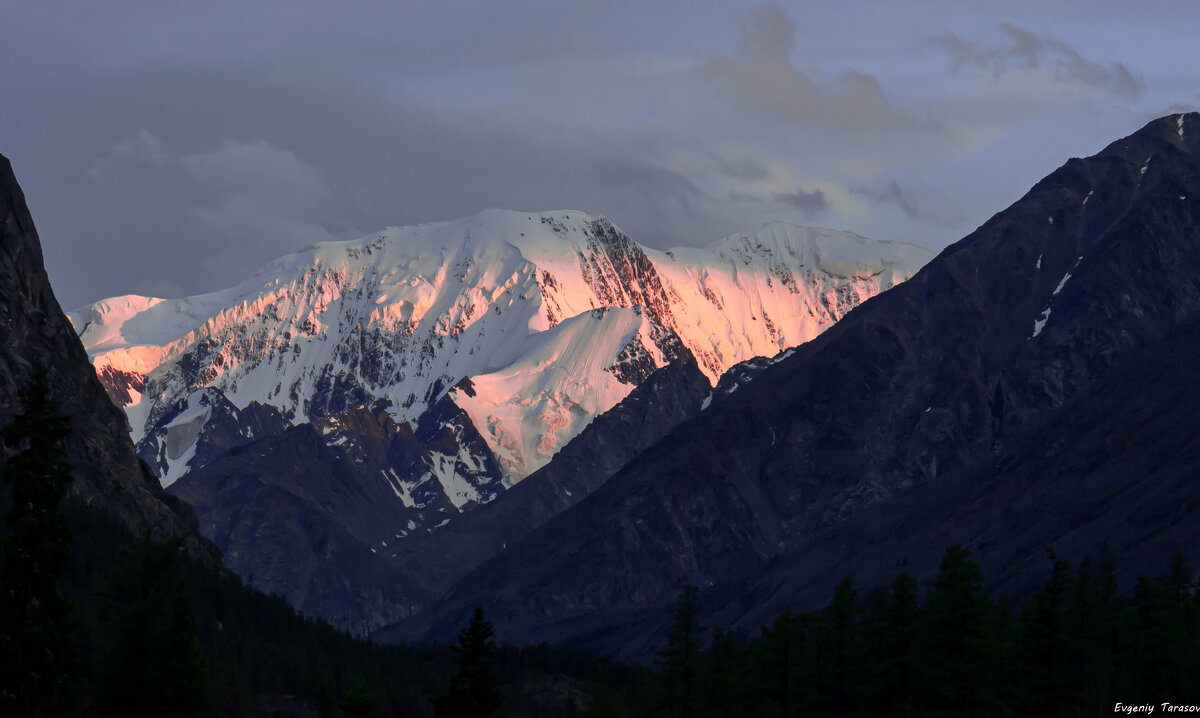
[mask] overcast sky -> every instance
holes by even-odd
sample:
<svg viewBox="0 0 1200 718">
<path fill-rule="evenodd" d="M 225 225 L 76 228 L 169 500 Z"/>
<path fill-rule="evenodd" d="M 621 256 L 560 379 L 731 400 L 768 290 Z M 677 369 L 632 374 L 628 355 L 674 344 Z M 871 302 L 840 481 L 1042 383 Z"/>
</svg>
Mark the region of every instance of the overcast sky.
<svg viewBox="0 0 1200 718">
<path fill-rule="evenodd" d="M 232 2 L 0 0 L 0 152 L 11 158 L 38 225 L 52 282 L 65 309 L 124 292 L 174 297 L 232 286 L 265 261 L 319 241 L 355 238 L 384 227 L 458 218 L 493 206 L 522 210 L 578 209 L 607 216 L 640 242 L 654 246 L 702 245 L 778 218 L 941 248 L 970 232 L 1071 156 L 1088 156 L 1156 116 L 1200 106 L 1200 74 L 1195 35 L 1200 13 L 1183 2 L 1027 1 L 968 3 L 956 0 L 800 3 L 507 0 Z"/>
</svg>

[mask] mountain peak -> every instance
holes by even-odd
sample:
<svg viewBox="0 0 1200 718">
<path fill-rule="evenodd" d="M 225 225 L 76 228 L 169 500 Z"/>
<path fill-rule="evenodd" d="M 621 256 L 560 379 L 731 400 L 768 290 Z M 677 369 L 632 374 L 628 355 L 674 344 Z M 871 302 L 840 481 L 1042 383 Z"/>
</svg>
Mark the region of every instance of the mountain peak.
<svg viewBox="0 0 1200 718">
<path fill-rule="evenodd" d="M 273 261 L 240 284 L 211 294 L 164 300 L 129 295 L 105 300 L 71 314 L 115 400 L 124 404 L 137 440 L 152 433 L 182 399 L 203 386 L 220 390 L 236 408 L 253 401 L 274 406 L 297 424 L 361 405 L 386 409 L 396 421 L 417 425 L 436 402 L 452 392 L 514 482 L 544 464 L 593 417 L 614 405 L 654 369 L 691 354 L 712 382 L 732 364 L 805 342 L 866 299 L 909 277 L 930 254 L 910 245 L 871 241 L 856 235 L 780 224 L 709 247 L 659 251 L 639 245 L 606 218 L 575 211 L 531 212 L 487 210 L 459 220 L 385 230 L 350 242 L 323 243 Z M 468 377 L 476 395 L 451 390 Z"/>
</svg>

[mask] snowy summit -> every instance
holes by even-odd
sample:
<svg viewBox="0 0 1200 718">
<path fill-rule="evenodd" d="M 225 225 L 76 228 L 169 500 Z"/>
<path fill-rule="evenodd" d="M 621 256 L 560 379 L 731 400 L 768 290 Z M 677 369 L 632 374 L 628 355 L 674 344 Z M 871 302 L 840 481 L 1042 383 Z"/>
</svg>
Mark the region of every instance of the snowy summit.
<svg viewBox="0 0 1200 718">
<path fill-rule="evenodd" d="M 500 463 L 509 486 L 543 465 L 596 415 L 612 407 L 655 369 L 690 353 L 713 383 L 730 366 L 756 356 L 770 356 L 811 339 L 864 300 L 910 277 L 932 254 L 915 245 L 871 240 L 849 233 L 772 222 L 754 233 L 727 236 L 708 247 L 658 251 L 638 245 L 606 219 L 571 211 L 536 213 L 490 210 L 462 220 L 387 230 L 355 241 L 319 244 L 273 261 L 231 289 L 187 298 L 114 297 L 69 313 L 109 393 L 127 412 L 135 441 L 154 441 L 161 481 L 168 485 L 184 473 L 207 414 L 187 398 L 202 389 L 217 389 L 239 410 L 254 402 L 275 407 L 289 420 L 299 424 L 364 405 L 414 427 L 438 400 L 448 398 L 463 410 Z"/>
</svg>

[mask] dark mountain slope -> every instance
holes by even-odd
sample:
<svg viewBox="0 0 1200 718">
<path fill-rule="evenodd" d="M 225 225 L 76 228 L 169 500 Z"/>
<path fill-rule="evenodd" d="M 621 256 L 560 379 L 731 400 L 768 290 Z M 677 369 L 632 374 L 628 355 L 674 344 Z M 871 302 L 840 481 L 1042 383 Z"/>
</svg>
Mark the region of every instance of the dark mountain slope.
<svg viewBox="0 0 1200 718">
<path fill-rule="evenodd" d="M 467 446 L 473 426 L 459 422 L 461 413 L 446 399 L 423 425 L 432 428 L 413 433 L 407 424 L 397 424 L 384 414 L 358 409 L 235 446 L 174 482 L 168 491 L 196 505 L 201 531 L 225 552 L 228 567 L 264 591 L 283 596 L 303 611 L 355 632 L 368 632 L 424 608 L 431 592 L 441 592 L 475 566 L 587 495 L 642 449 L 689 416 L 696 413 L 710 385 L 691 357 L 657 371 L 613 409 L 600 416 L 560 451 L 554 462 L 487 504 L 459 514 L 430 472 L 430 452 L 453 433 L 458 445 Z M 402 503 L 394 477 L 413 477 L 426 474 Z"/>
<path fill-rule="evenodd" d="M 667 603 L 685 582 L 706 586 L 728 579 L 901 489 L 932 479 L 1010 445 L 1108 372 L 1200 309 L 1200 115 L 1161 118 L 1089 159 L 1074 159 L 1036 185 L 1027 195 L 935 259 L 908 282 L 865 303 L 827 331 L 663 439 L 578 506 L 553 520 L 454 586 L 436 615 L 423 618 L 434 626 L 429 635 L 443 635 L 476 602 L 496 616 L 498 634 L 522 640 L 556 640 L 613 625 L 643 608 Z"/>
<path fill-rule="evenodd" d="M 112 404 L 96 376 L 83 347 L 54 296 L 43 265 L 41 247 L 34 224 L 8 159 L 0 154 L 0 367 L 0 425 L 6 424 L 17 410 L 17 393 L 38 363 L 47 368 L 53 397 L 71 418 L 72 435 L 65 448 L 76 475 L 68 495 L 87 504 L 101 504 L 135 534 L 150 530 L 159 537 L 187 534 L 192 553 L 220 561 L 213 547 L 195 534 L 195 519 L 190 506 L 164 493 L 150 470 L 136 458 L 123 413 Z M 3 448 L 0 459 L 9 455 Z"/>
<path fill-rule="evenodd" d="M 428 600 L 423 593 L 385 562 L 382 553 L 404 523 L 394 508 L 399 505 L 385 481 L 368 481 L 343 455 L 326 445 L 317 427 L 304 423 L 279 435 L 237 447 L 172 484 L 171 491 L 197 505 L 201 530 L 224 550 L 228 568 L 266 592 L 282 596 L 305 614 L 322 617 L 342 629 L 361 634 L 404 617 Z M 396 435 L 380 430 L 375 437 L 361 435 L 358 442 L 376 444 L 374 452 L 397 454 L 421 451 L 410 433 Z"/>
<path fill-rule="evenodd" d="M 963 544 L 979 562 L 994 594 L 1021 598 L 1045 580 L 1049 566 L 1045 548 L 1076 563 L 1089 553 L 1097 561 L 1112 557 L 1124 592 L 1138 572 L 1164 573 L 1174 551 L 1184 551 L 1194 562 L 1200 538 L 1200 318 L 1193 318 L 1106 376 L 1069 405 L 1051 415 L 1042 427 L 1004 452 L 901 493 L 864 510 L 858 517 L 806 541 L 772 562 L 765 572 L 728 593 L 736 598 L 712 612 L 712 621 L 753 630 L 789 605 L 805 611 L 826 604 L 836 582 L 848 574 L 864 587 L 887 585 L 901 569 L 923 578 L 936 574 L 939 558 L 946 545 Z"/>
<path fill-rule="evenodd" d="M 395 559 L 409 535 L 424 534 L 460 515 L 435 473 L 447 460 L 458 463 L 453 472 L 492 497 L 500 488 L 498 463 L 463 411 L 445 397 L 434 404 L 415 433 L 407 423 L 396 424 L 384 411 L 373 412 L 361 407 L 293 427 L 273 408 L 254 403 L 239 412 L 217 389 L 207 388 L 185 399 L 159 421 L 154 440 L 143 446 L 157 449 L 163 466 L 172 448 L 171 434 L 181 422 L 175 415 L 201 407 L 206 412 L 190 422 L 203 425 L 197 440 L 185 434 L 182 445 L 192 444 L 204 463 L 179 477 L 167 490 L 195 505 L 201 532 L 225 552 L 227 566 L 265 592 L 286 597 L 295 607 L 353 633 L 366 633 L 418 610 L 428 600 L 421 580 L 413 580 L 385 562 Z"/>
<path fill-rule="evenodd" d="M 655 371 L 616 406 L 599 416 L 557 453 L 551 462 L 487 504 L 477 508 L 429 535 L 415 536 L 401 544 L 399 562 L 405 572 L 431 590 L 442 591 L 467 572 L 590 494 L 623 466 L 675 426 L 697 413 L 711 387 L 691 356 Z"/>
</svg>

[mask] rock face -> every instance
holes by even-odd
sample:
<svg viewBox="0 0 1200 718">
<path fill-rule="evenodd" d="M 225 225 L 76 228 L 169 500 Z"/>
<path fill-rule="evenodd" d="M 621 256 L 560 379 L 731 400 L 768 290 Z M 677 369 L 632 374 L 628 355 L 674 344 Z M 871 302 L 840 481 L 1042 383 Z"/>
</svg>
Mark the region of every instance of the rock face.
<svg viewBox="0 0 1200 718">
<path fill-rule="evenodd" d="M 124 415 L 109 400 L 90 363 L 87 354 L 55 298 L 44 269 L 39 238 L 8 159 L 0 155 L 0 384 L 0 425 L 8 422 L 17 409 L 17 393 L 38 363 L 47 368 L 55 401 L 71 416 L 72 435 L 65 449 L 76 474 L 68 495 L 77 500 L 112 511 L 135 534 L 149 529 L 157 538 L 185 534 L 192 552 L 219 561 L 213 547 L 195 536 L 195 519 L 190 506 L 162 491 L 155 476 L 135 455 Z M 7 446 L 0 457 L 8 456 Z"/>
<path fill-rule="evenodd" d="M 190 394 L 165 411 L 137 448 L 139 456 L 150 465 L 163 484 L 168 486 L 192 465 L 202 466 L 214 460 L 233 448 L 257 439 L 280 434 L 292 425 L 276 408 L 252 402 L 240 411 L 218 389 L 204 388 Z"/>
<path fill-rule="evenodd" d="M 402 619 L 427 602 L 427 597 L 384 561 L 389 543 L 396 542 L 405 518 L 395 508 L 394 487 L 384 471 L 357 471 L 357 462 L 376 461 L 390 468 L 418 459 L 419 446 L 408 431 L 366 414 L 327 418 L 325 425 L 302 424 L 279 435 L 242 445 L 190 473 L 170 488 L 174 493 L 196 504 L 201 530 L 224 551 L 226 566 L 265 592 L 281 595 L 297 608 L 355 633 L 365 633 L 391 621 Z M 362 431 L 352 454 L 327 445 L 321 431 L 335 432 L 344 423 L 372 424 L 374 431 Z"/>
<path fill-rule="evenodd" d="M 650 448 L 581 504 L 551 520 L 458 583 L 413 631 L 444 636 L 476 602 L 485 606 L 500 635 L 512 640 L 561 640 L 605 633 L 641 612 L 668 604 L 685 582 L 704 587 L 728 581 L 828 529 L 856 520 L 868 506 L 1016 445 L 1104 377 L 1185 323 L 1200 310 L 1200 115 L 1161 118 L 1089 159 L 1072 159 L 962 241 L 948 248 L 908 282 L 865 303 L 815 340 L 761 370 Z"/>
<path fill-rule="evenodd" d="M 181 445 L 192 447 L 201 464 L 170 485 L 166 491 L 195 505 L 202 533 L 212 538 L 225 554 L 227 566 L 265 592 L 285 596 L 295 607 L 352 632 L 365 633 L 409 615 L 427 604 L 421 576 L 412 579 L 394 567 L 408 537 L 433 532 L 460 518 L 459 508 L 468 502 L 485 503 L 502 493 L 502 472 L 464 412 L 446 397 L 430 408 L 416 433 L 407 423 L 396 423 L 387 412 L 359 408 L 292 427 L 274 408 L 253 404 L 239 412 L 215 389 L 195 391 L 160 423 L 162 455 L 177 463 L 190 456 L 173 452 L 172 431 Z"/>
<path fill-rule="evenodd" d="M 504 474 L 499 463 L 467 413 L 447 395 L 438 400 L 419 420 L 414 436 L 428 452 L 424 465 L 411 473 L 396 473 L 397 478 L 403 476 L 405 481 L 415 477 L 420 482 L 436 479 L 431 486 L 440 487 L 442 495 L 455 511 L 493 501 L 503 490 L 502 481 Z"/>
</svg>

